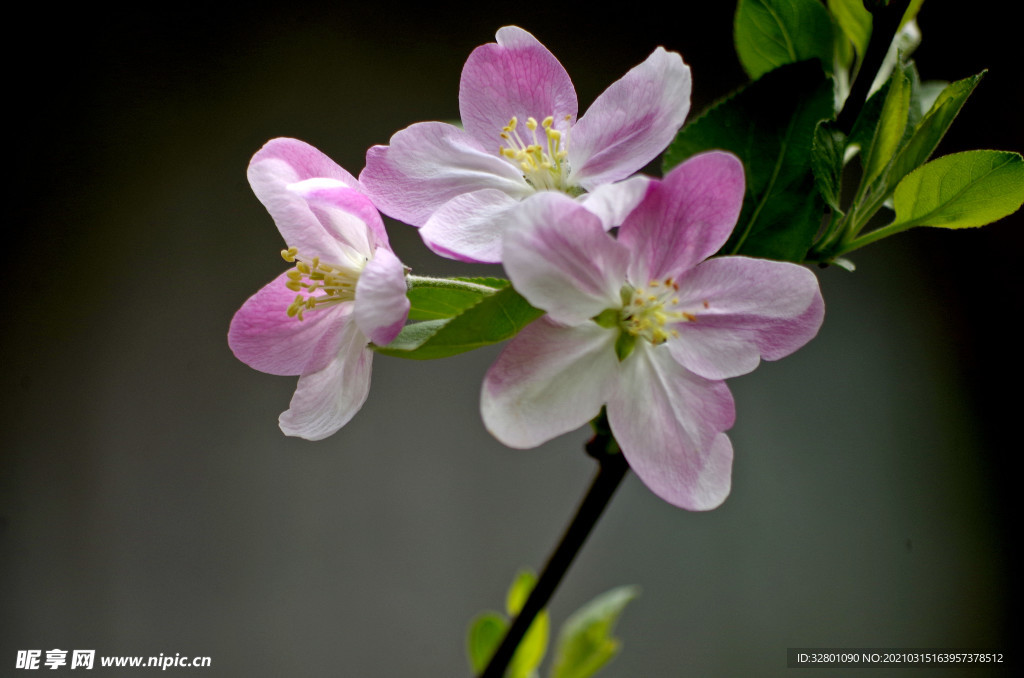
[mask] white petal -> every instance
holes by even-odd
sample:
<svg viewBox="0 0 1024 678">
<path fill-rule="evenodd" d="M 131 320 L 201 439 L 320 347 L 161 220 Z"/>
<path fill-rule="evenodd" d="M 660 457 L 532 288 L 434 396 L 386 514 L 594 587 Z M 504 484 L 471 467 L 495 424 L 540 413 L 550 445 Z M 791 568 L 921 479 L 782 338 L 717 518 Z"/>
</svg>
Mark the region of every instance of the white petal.
<svg viewBox="0 0 1024 678">
<path fill-rule="evenodd" d="M 636 349 L 622 364 L 621 387 L 610 397 L 607 408 L 610 426 L 630 466 L 653 492 L 672 504 L 691 510 L 703 510 L 717 505 L 728 493 L 731 462 L 731 445 L 720 434 L 732 426 L 735 416 L 733 398 L 724 382 L 707 380 L 691 373 L 674 361 L 665 348 L 638 343 Z"/>
<path fill-rule="evenodd" d="M 575 327 L 562 327 L 544 316 L 520 332 L 505 349 L 486 374 L 481 397 L 481 411 L 485 427 L 502 443 L 515 448 L 535 447 L 557 436 L 577 429 L 596 417 L 615 383 L 618 362 L 614 347 L 616 331 L 602 328 L 591 322 Z"/>
<path fill-rule="evenodd" d="M 456 196 L 438 209 L 420 229 L 421 237 L 430 249 L 441 256 L 462 261 L 482 263 L 497 263 L 501 261 L 502 245 L 502 234 L 506 220 L 506 211 L 519 204 L 517 200 L 497 189 L 485 189 Z"/>
<path fill-rule="evenodd" d="M 644 197 L 648 189 L 650 178 L 642 175 L 638 175 L 620 182 L 600 185 L 590 192 L 584 194 L 576 199 L 600 219 L 606 231 L 621 225 L 629 214 L 637 207 Z"/>
<path fill-rule="evenodd" d="M 376 250 L 375 254 L 361 273 L 356 289 L 354 318 L 360 329 L 371 341 L 380 346 L 390 343 L 401 330 L 407 318 L 411 304 L 407 296 L 407 289 L 404 266 L 391 250 L 381 247 Z"/>
<path fill-rule="evenodd" d="M 548 312 L 555 320 L 565 324 L 578 324 L 610 308 L 621 307 L 620 290 L 625 280 L 628 255 L 627 249 L 606 233 L 598 218 L 584 207 L 566 196 L 551 191 L 532 196 L 509 213 L 510 224 L 506 227 L 502 259 L 513 285 L 531 304 Z"/>
<path fill-rule="evenodd" d="M 320 440 L 333 434 L 348 422 L 362 406 L 368 395 L 372 362 L 372 351 L 366 348 L 367 339 L 358 329 L 355 323 L 348 323 L 345 327 L 339 352 L 337 358 L 320 371 L 301 376 L 290 404 L 290 409 L 280 415 L 279 426 L 286 435 L 300 437 L 310 440 Z"/>
</svg>

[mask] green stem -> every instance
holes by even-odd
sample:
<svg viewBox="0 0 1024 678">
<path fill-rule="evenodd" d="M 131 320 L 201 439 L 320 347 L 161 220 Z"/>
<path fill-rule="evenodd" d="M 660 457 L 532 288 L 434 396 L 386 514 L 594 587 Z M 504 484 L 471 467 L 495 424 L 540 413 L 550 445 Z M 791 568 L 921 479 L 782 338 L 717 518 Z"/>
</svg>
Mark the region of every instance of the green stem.
<svg viewBox="0 0 1024 678">
<path fill-rule="evenodd" d="M 893 223 L 877 229 L 863 236 L 841 244 L 833 256 L 841 256 L 855 250 L 889 236 L 894 235 L 917 225 L 913 223 Z"/>
</svg>

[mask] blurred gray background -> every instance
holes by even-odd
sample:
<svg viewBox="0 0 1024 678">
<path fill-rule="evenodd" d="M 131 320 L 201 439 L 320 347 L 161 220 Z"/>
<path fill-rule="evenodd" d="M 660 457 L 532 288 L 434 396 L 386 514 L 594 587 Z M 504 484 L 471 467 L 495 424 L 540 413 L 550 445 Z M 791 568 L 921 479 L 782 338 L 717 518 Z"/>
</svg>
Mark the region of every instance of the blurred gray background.
<svg viewBox="0 0 1024 678">
<path fill-rule="evenodd" d="M 418 120 L 455 119 L 460 68 L 471 49 L 511 22 L 535 33 L 567 66 L 584 107 L 659 44 L 680 52 L 693 69 L 695 111 L 744 82 L 731 47 L 731 3 L 682 3 L 677 19 L 650 4 L 599 15 L 582 5 L 481 5 L 424 9 L 343 3 L 195 12 L 173 7 L 117 13 L 35 10 L 16 28 L 34 49 L 8 53 L 7 256 L 3 272 L 0 493 L 0 675 L 13 675 L 17 649 L 95 649 L 98 655 L 206 655 L 213 667 L 168 673 L 219 676 L 468 676 L 463 631 L 474 613 L 499 605 L 519 567 L 540 567 L 590 480 L 582 430 L 529 452 L 505 449 L 485 432 L 477 415 L 479 384 L 498 348 L 425 364 L 378 357 L 369 401 L 338 435 L 317 444 L 285 438 L 275 424 L 295 381 L 254 372 L 233 358 L 224 339 L 231 316 L 244 299 L 282 270 L 279 234 L 244 180 L 248 159 L 268 138 L 292 135 L 314 144 L 357 175 L 367 147 Z M 619 622 L 625 651 L 602 676 L 786 676 L 786 647 L 1009 647 L 1021 624 L 1010 614 L 1021 560 L 1011 553 L 1011 456 L 1018 452 L 1020 348 L 1022 217 L 1018 215 L 985 229 L 954 233 L 918 230 L 857 253 L 858 272 L 819 271 L 828 311 L 820 336 L 800 353 L 731 382 L 738 408 L 733 495 L 716 511 L 699 515 L 672 508 L 629 476 L 556 596 L 550 611 L 556 624 L 591 597 L 618 584 L 639 584 L 644 590 Z M 957 79 L 991 68 L 939 152 L 981 148 L 1020 150 L 1021 84 L 1016 22 L 995 17 L 994 2 L 976 2 L 976 14 L 942 15 L 943 4 L 927 3 L 920 21 L 925 39 L 916 59 L 925 78 Z M 419 275 L 468 272 L 426 252 L 413 228 L 391 223 L 393 248 Z M 1005 675 L 960 667 L 928 675 Z"/>
</svg>

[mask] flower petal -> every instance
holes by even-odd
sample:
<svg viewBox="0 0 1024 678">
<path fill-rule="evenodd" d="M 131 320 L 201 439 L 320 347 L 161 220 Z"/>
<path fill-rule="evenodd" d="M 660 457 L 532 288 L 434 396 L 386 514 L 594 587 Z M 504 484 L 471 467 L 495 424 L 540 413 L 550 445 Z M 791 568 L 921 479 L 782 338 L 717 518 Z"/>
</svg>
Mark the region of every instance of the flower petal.
<svg viewBox="0 0 1024 678">
<path fill-rule="evenodd" d="M 578 428 L 597 416 L 614 385 L 618 364 L 614 346 L 617 333 L 590 322 L 574 327 L 562 327 L 545 316 L 530 324 L 511 341 L 488 371 L 482 388 L 481 411 L 485 427 L 502 443 L 515 448 L 530 448 Z"/>
<path fill-rule="evenodd" d="M 404 266 L 391 250 L 385 247 L 380 247 L 363 270 L 357 283 L 356 292 L 354 318 L 361 331 L 375 344 L 382 346 L 391 342 L 401 330 L 407 318 L 411 304 L 407 296 L 407 289 Z"/>
<path fill-rule="evenodd" d="M 359 183 L 356 178 L 339 166 L 326 155 L 306 142 L 290 138 L 275 138 L 266 143 L 252 158 L 250 165 L 272 159 L 278 160 L 291 171 L 290 175 L 280 177 L 287 183 L 318 177 L 323 178 L 335 179 L 347 187 L 359 189 Z"/>
<path fill-rule="evenodd" d="M 593 190 L 578 197 L 577 201 L 600 218 L 606 231 L 621 225 L 626 218 L 645 196 L 650 178 L 642 175 L 637 175 L 623 181 L 600 185 Z"/>
<path fill-rule="evenodd" d="M 337 343 L 341 328 L 348 322 L 352 304 L 341 304 L 304 314 L 304 320 L 288 316 L 286 311 L 297 295 L 285 286 L 288 279 L 283 273 L 247 300 L 233 317 L 228 334 L 229 345 L 236 357 L 251 367 L 266 373 L 278 375 L 298 375 L 317 371 L 325 367 L 337 354 Z"/>
<path fill-rule="evenodd" d="M 502 245 L 502 234 L 507 221 L 506 213 L 520 202 L 500 190 L 486 189 L 457 196 L 438 209 L 421 228 L 420 235 L 430 249 L 441 256 L 462 261 L 481 263 L 497 263 L 501 261 Z"/>
<path fill-rule="evenodd" d="M 423 226 L 437 209 L 458 195 L 484 189 L 495 189 L 516 198 L 524 197 L 533 191 L 521 174 L 513 165 L 497 155 L 497 143 L 485 150 L 464 131 L 452 125 L 436 122 L 416 123 L 393 135 L 388 146 L 374 146 L 367 151 L 366 166 L 360 176 L 360 181 L 379 209 L 389 216 L 414 226 Z"/>
<path fill-rule="evenodd" d="M 696 320 L 675 325 L 678 336 L 669 340 L 668 345 L 673 357 L 689 370 L 709 379 L 722 379 L 748 373 L 757 366 L 761 357 L 771 361 L 789 355 L 815 336 L 821 324 L 824 308 L 816 276 L 805 267 L 790 263 L 740 257 L 721 257 L 707 260 L 679 278 L 679 306 Z"/>
<path fill-rule="evenodd" d="M 534 306 L 546 310 L 553 319 L 564 324 L 579 324 L 609 308 L 622 307 L 620 292 L 628 263 L 628 250 L 605 232 L 600 220 L 583 206 L 564 195 L 545 191 L 532 197 L 511 211 L 505 233 L 502 260 L 514 287 Z"/>
<path fill-rule="evenodd" d="M 689 67 L 684 64 L 680 55 L 658 47 L 648 58 L 606 89 L 595 101 L 572 129 L 568 145 L 569 161 L 572 168 L 571 181 L 590 190 L 600 184 L 620 180 L 641 169 L 663 151 L 674 138 L 689 111 L 692 82 Z"/>
<path fill-rule="evenodd" d="M 319 371 L 301 376 L 288 410 L 279 416 L 279 426 L 286 435 L 300 437 L 310 440 L 320 440 L 333 434 L 348 422 L 365 402 L 369 390 L 373 352 L 366 348 L 366 338 L 353 323 L 348 323 L 339 334 L 340 343 L 336 358 Z"/>
<path fill-rule="evenodd" d="M 705 510 L 718 505 L 729 492 L 732 451 L 727 438 L 721 434 L 733 425 L 735 412 L 732 396 L 724 382 L 707 380 L 691 373 L 677 363 L 662 348 L 638 344 L 635 350 L 622 364 L 620 385 L 608 400 L 607 410 L 610 426 L 630 466 L 654 493 L 674 505 L 691 510 Z"/>
<path fill-rule="evenodd" d="M 369 258 L 378 247 L 388 247 L 388 237 L 380 214 L 367 196 L 358 191 L 338 185 L 322 179 L 310 179 L 287 186 L 289 191 L 303 198 L 316 216 L 322 228 L 330 237 L 329 249 L 316 251 L 318 255 L 326 257 L 343 252 L 337 247 L 339 243 L 352 249 L 364 258 Z"/>
<path fill-rule="evenodd" d="M 715 253 L 727 240 L 740 214 L 744 191 L 743 164 L 734 156 L 725 152 L 713 151 L 694 156 L 672 170 L 661 181 L 651 180 L 646 197 L 627 218 L 618 235 L 620 242 L 626 243 L 634 253 L 629 274 L 630 280 L 637 285 L 646 284 L 649 280 L 678 275 Z"/>
<path fill-rule="evenodd" d="M 564 131 L 575 121 L 578 105 L 576 94 L 568 74 L 552 53 L 527 31 L 514 26 L 506 26 L 497 31 L 497 43 L 489 43 L 476 48 L 468 58 L 461 75 L 459 98 L 461 119 L 467 132 L 486 150 L 509 145 L 499 136 L 514 115 L 524 124 L 529 116 L 539 121 L 550 115 L 555 118 L 555 127 Z"/>
<path fill-rule="evenodd" d="M 253 191 L 268 210 L 286 243 L 309 255 L 327 255 L 335 252 L 334 233 L 310 207 L 305 193 L 315 187 L 319 189 L 336 188 L 359 196 L 365 201 L 357 180 L 322 153 L 308 144 L 294 139 L 274 139 L 254 155 L 247 172 Z"/>
</svg>

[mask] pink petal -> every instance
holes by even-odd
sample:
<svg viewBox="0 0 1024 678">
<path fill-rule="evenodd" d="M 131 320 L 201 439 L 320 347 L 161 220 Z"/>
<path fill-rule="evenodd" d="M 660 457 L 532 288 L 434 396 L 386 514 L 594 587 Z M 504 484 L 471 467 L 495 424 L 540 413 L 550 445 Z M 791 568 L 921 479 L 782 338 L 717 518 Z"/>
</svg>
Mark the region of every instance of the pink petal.
<svg viewBox="0 0 1024 678">
<path fill-rule="evenodd" d="M 620 291 L 625 280 L 625 273 L 628 262 L 628 251 L 605 231 L 599 219 L 580 204 L 559 193 L 542 192 L 519 204 L 510 214 L 510 225 L 506 228 L 502 258 L 505 268 L 515 288 L 534 306 L 546 310 L 553 319 L 564 324 L 579 324 L 609 308 L 621 307 Z"/>
<path fill-rule="evenodd" d="M 770 360 L 778 359 L 795 351 L 816 335 L 823 317 L 823 304 L 816 276 L 805 267 L 789 263 L 741 257 L 723 257 L 707 260 L 679 278 L 679 307 L 696 320 L 675 325 L 678 337 L 669 340 L 668 345 L 673 357 L 691 371 L 710 379 L 722 379 L 748 373 L 757 366 L 761 357 Z"/>
<path fill-rule="evenodd" d="M 359 182 L 349 173 L 339 166 L 325 154 L 307 143 L 292 138 L 277 138 L 267 142 L 253 157 L 249 165 L 271 159 L 277 160 L 290 169 L 290 173 L 281 178 L 287 183 L 313 178 L 328 178 L 337 180 L 347 187 L 359 189 Z"/>
<path fill-rule="evenodd" d="M 438 209 L 421 228 L 420 235 L 430 249 L 441 256 L 462 261 L 482 263 L 497 263 L 501 261 L 502 245 L 502 235 L 507 219 L 507 212 L 520 202 L 498 189 L 486 189 L 460 195 L 450 200 Z"/>
<path fill-rule="evenodd" d="M 299 375 L 321 370 L 337 355 L 339 336 L 343 327 L 349 323 L 348 317 L 352 309 L 350 304 L 340 304 L 306 313 L 303 320 L 288 316 L 286 311 L 296 297 L 296 293 L 285 287 L 286 277 L 283 273 L 247 300 L 232 319 L 228 335 L 229 346 L 238 359 L 257 370 L 276 375 Z"/>
<path fill-rule="evenodd" d="M 379 209 L 389 216 L 414 226 L 423 226 L 435 211 L 450 200 L 461 194 L 487 189 L 494 189 L 519 199 L 533 192 L 518 169 L 497 154 L 498 144 L 483 148 L 464 131 L 451 125 L 436 122 L 416 123 L 393 135 L 388 146 L 374 146 L 367 151 L 366 166 L 360 176 L 360 181 Z"/>
<path fill-rule="evenodd" d="M 678 54 L 659 47 L 642 63 L 635 67 L 601 94 L 573 128 L 568 144 L 569 160 L 572 170 L 571 181 L 590 190 L 597 185 L 622 179 L 641 169 L 663 151 L 674 138 L 686 117 L 690 106 L 691 80 L 690 71 Z"/>
<path fill-rule="evenodd" d="M 539 122 L 548 116 L 554 116 L 556 129 L 566 130 L 574 122 L 578 109 L 577 97 L 569 76 L 555 57 L 531 34 L 515 26 L 507 26 L 497 32 L 497 44 L 489 43 L 476 48 L 469 57 L 462 71 L 459 96 L 461 118 L 466 130 L 483 148 L 496 151 L 501 146 L 509 146 L 499 136 L 514 115 L 522 126 L 530 116 Z"/>
<path fill-rule="evenodd" d="M 640 204 L 627 218 L 618 235 L 620 241 L 628 245 L 634 254 L 629 273 L 630 280 L 637 285 L 645 285 L 649 280 L 678 275 L 713 254 L 725 243 L 735 225 L 741 210 L 744 191 L 744 178 L 742 163 L 732 154 L 714 151 L 692 157 L 675 168 L 662 181 L 652 180 L 646 196 Z"/>
<path fill-rule="evenodd" d="M 634 351 L 622 364 L 620 384 L 608 401 L 607 410 L 610 426 L 630 466 L 654 493 L 674 505 L 691 510 L 704 510 L 718 505 L 729 492 L 732 447 L 721 434 L 733 425 L 735 413 L 732 397 L 724 382 L 706 380 L 689 372 L 673 360 L 663 348 L 639 343 Z"/>
<path fill-rule="evenodd" d="M 296 247 L 306 256 L 334 252 L 336 241 L 324 226 L 303 196 L 289 189 L 290 186 L 304 180 L 298 178 L 292 167 L 279 159 L 271 158 L 249 164 L 248 177 L 254 192 L 271 215 L 286 244 Z M 337 180 L 329 179 L 337 186 L 342 186 Z"/>
<path fill-rule="evenodd" d="M 288 191 L 304 199 L 313 213 L 317 218 L 319 229 L 330 237 L 320 250 L 308 252 L 341 263 L 338 258 L 352 254 L 337 245 L 343 245 L 359 254 L 363 259 L 370 257 L 377 248 L 388 246 L 388 237 L 380 214 L 368 197 L 356 190 L 337 185 L 330 180 L 311 179 L 288 185 Z M 290 245 L 297 241 L 311 239 L 306 234 L 282 229 L 282 234 Z M 302 254 L 302 247 L 295 244 Z"/>
<path fill-rule="evenodd" d="M 279 416 L 279 426 L 286 435 L 300 437 L 310 440 L 320 440 L 333 434 L 348 422 L 362 406 L 368 396 L 373 352 L 366 348 L 366 338 L 353 323 L 348 323 L 340 334 L 340 344 L 336 359 L 332 361 L 322 370 L 301 376 L 288 410 Z"/>
<path fill-rule="evenodd" d="M 356 292 L 354 318 L 361 331 L 375 344 L 382 346 L 391 342 L 401 330 L 408 316 L 410 302 L 407 296 L 407 289 L 404 266 L 391 250 L 380 246 L 363 270 L 357 283 Z"/>
<path fill-rule="evenodd" d="M 618 364 L 614 346 L 617 333 L 588 322 L 576 327 L 561 327 L 545 316 L 523 329 L 508 345 L 488 371 L 482 388 L 481 411 L 485 427 L 502 443 L 515 448 L 534 447 L 562 434 L 575 430 L 596 417 L 614 385 Z"/>
</svg>

